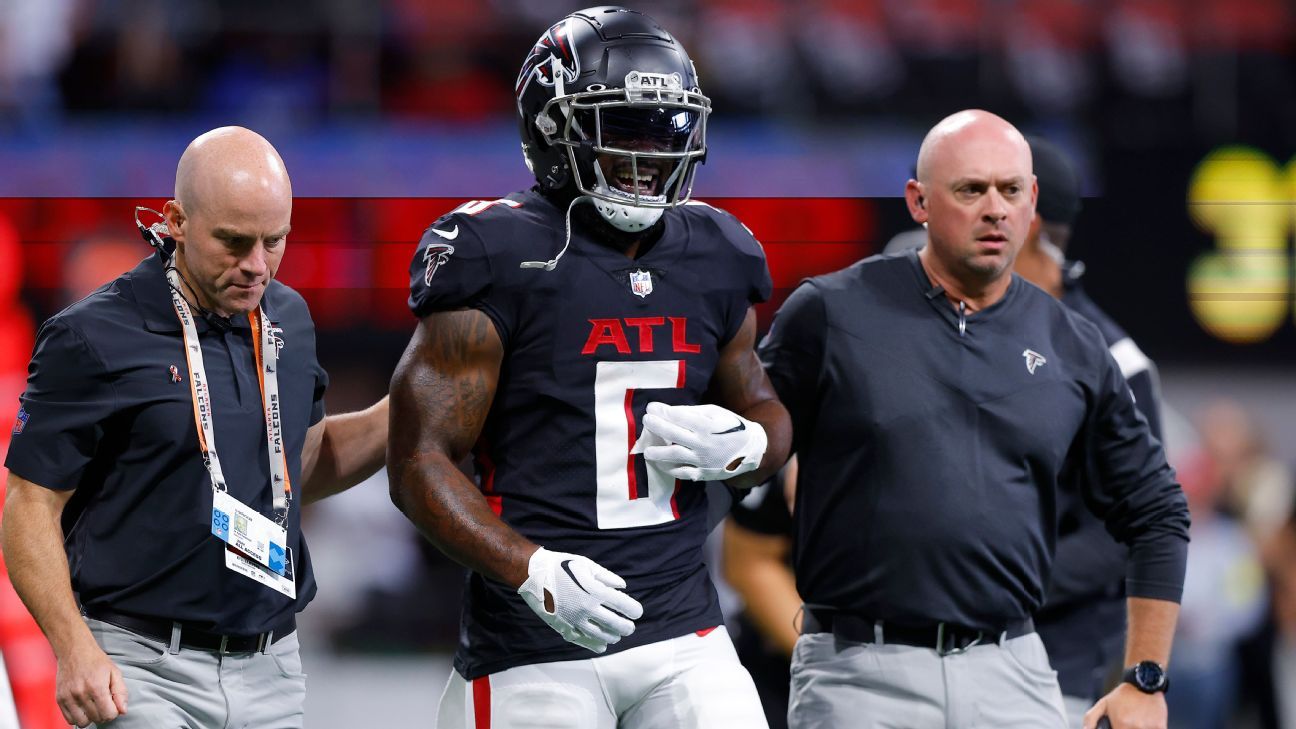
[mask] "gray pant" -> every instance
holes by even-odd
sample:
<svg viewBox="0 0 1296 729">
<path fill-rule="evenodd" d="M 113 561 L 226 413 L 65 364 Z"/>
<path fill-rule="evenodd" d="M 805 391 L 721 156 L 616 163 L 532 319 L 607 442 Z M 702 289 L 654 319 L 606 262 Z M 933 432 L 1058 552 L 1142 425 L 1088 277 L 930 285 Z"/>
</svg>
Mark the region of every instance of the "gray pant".
<svg viewBox="0 0 1296 729">
<path fill-rule="evenodd" d="M 299 652 L 298 636 L 294 633 L 272 644 L 262 653 L 220 654 L 165 644 L 110 624 L 87 618 L 86 622 L 99 645 L 122 671 L 128 692 L 126 714 L 102 726 L 111 729 L 300 729 L 304 722 L 305 680 Z"/>
<path fill-rule="evenodd" d="M 1097 701 L 1081 697 L 1065 695 L 1063 697 L 1064 706 L 1067 716 L 1069 729 L 1083 729 L 1083 719 L 1084 715 Z"/>
<path fill-rule="evenodd" d="M 797 642 L 792 661 L 789 718 L 789 729 L 1053 729 L 1063 729 L 1067 723 L 1056 673 L 1050 667 L 1044 647 L 1037 633 L 972 647 L 965 652 L 942 657 L 932 649 L 898 645 L 864 644 L 841 640 L 828 633 L 804 634 Z"/>
</svg>

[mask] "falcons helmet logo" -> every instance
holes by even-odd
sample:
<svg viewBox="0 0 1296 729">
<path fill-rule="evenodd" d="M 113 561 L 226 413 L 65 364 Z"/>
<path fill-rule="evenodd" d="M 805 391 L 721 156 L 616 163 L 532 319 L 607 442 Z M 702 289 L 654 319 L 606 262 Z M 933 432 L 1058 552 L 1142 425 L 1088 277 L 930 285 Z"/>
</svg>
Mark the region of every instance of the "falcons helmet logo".
<svg viewBox="0 0 1296 729">
<path fill-rule="evenodd" d="M 573 83 L 580 72 L 579 60 L 569 38 L 569 19 L 564 19 L 550 28 L 535 45 L 523 65 L 515 85 L 516 95 L 521 98 L 528 85 L 533 79 L 545 86 L 553 86 L 555 82 L 555 62 L 565 84 Z"/>
</svg>

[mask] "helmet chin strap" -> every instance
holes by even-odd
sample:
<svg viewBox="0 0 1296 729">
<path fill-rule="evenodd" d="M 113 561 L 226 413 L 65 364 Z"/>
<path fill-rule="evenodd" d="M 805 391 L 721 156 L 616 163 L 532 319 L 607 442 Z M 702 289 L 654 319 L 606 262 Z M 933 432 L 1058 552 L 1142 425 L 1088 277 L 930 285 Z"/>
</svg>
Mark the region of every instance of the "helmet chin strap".
<svg viewBox="0 0 1296 729">
<path fill-rule="evenodd" d="M 592 198 L 595 208 L 608 223 L 619 230 L 632 233 L 640 232 L 652 226 L 661 218 L 665 208 L 652 208 L 614 202 L 598 198 Z M 600 165 L 596 161 L 594 168 L 599 192 L 613 196 L 623 196 L 632 202 L 635 196 L 612 187 L 605 178 Z M 665 196 L 651 196 L 654 202 L 664 201 Z"/>
</svg>

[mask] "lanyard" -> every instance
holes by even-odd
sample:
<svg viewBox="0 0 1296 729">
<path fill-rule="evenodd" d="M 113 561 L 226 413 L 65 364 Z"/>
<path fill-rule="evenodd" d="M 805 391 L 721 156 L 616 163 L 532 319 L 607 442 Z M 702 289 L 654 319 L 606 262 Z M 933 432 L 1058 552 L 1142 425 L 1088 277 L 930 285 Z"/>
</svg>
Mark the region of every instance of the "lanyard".
<svg viewBox="0 0 1296 729">
<path fill-rule="evenodd" d="M 276 520 L 280 525 L 286 524 L 291 492 L 282 437 L 281 411 L 277 375 L 278 347 L 264 310 L 260 307 L 247 315 L 254 335 L 254 349 L 267 435 L 266 439 L 271 478 L 271 488 Z M 199 443 L 214 491 L 228 491 L 216 448 L 211 400 L 200 343 L 189 305 L 180 293 L 181 278 L 173 265 L 168 265 L 166 271 L 175 310 L 182 326 L 187 364 L 190 374 L 190 388 Z"/>
</svg>

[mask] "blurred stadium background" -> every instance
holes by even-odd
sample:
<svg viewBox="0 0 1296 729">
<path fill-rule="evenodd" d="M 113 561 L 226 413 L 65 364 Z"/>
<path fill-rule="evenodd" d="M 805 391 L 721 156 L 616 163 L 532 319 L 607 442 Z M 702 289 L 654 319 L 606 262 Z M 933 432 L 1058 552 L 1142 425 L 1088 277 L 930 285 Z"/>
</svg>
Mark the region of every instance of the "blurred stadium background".
<svg viewBox="0 0 1296 729">
<path fill-rule="evenodd" d="M 911 227 L 900 196 L 924 131 L 960 107 L 986 107 L 1068 149 L 1082 173 L 1086 198 L 1070 253 L 1088 263 L 1087 289 L 1159 365 L 1169 426 L 1167 445 L 1193 502 L 1194 546 L 1173 670 L 1172 726 L 1296 727 L 1296 538 L 1292 471 L 1296 440 L 1296 5 L 1291 0 L 683 0 L 635 3 L 685 42 L 716 109 L 696 195 L 738 213 L 766 244 L 780 299 L 800 279 L 878 251 L 892 235 Z M 280 149 L 298 198 L 291 244 L 280 278 L 305 293 L 319 328 L 320 357 L 332 376 L 330 410 L 358 408 L 380 396 L 415 322 L 404 308 L 407 261 L 424 226 L 464 199 L 498 197 L 531 183 L 519 152 L 511 88 L 524 54 L 546 26 L 580 4 L 547 0 L 318 0 L 0 0 L 0 419 L 15 409 L 36 328 L 46 317 L 127 269 L 148 252 L 130 223 L 133 204 L 159 204 L 170 195 L 176 159 L 190 139 L 215 125 L 242 124 L 263 133 Z M 307 526 L 322 592 L 302 620 L 310 685 L 307 716 L 312 727 L 430 725 L 456 636 L 460 570 L 422 543 L 388 501 L 380 478 L 310 510 Z M 48 647 L 22 626 L 20 603 L 0 580 L 0 645 L 15 689 L 31 691 Z M 1224 724 L 1205 719 L 1210 704 L 1226 706 Z M 24 727 L 54 726 L 31 712 Z"/>
</svg>

